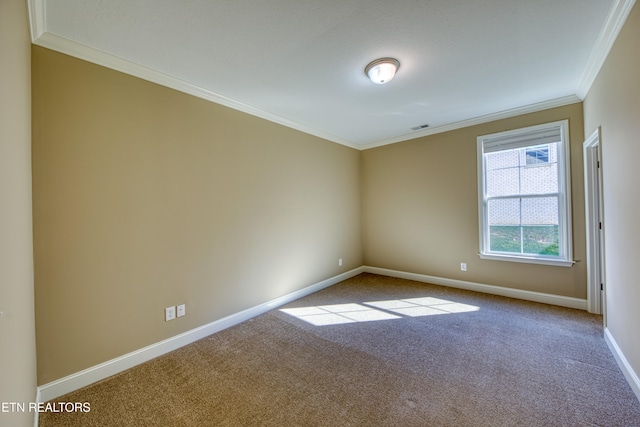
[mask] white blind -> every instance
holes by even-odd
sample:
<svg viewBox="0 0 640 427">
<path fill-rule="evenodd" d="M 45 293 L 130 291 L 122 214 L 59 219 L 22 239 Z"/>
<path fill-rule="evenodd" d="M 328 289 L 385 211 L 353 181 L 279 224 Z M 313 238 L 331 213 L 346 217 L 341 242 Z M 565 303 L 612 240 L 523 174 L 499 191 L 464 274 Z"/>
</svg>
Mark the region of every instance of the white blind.
<svg viewBox="0 0 640 427">
<path fill-rule="evenodd" d="M 515 134 L 492 137 L 488 137 L 482 140 L 483 152 L 487 153 L 539 145 L 551 143 L 561 142 L 562 136 L 562 126 L 552 126 L 554 127 L 533 130 L 525 133 L 520 132 Z"/>
</svg>

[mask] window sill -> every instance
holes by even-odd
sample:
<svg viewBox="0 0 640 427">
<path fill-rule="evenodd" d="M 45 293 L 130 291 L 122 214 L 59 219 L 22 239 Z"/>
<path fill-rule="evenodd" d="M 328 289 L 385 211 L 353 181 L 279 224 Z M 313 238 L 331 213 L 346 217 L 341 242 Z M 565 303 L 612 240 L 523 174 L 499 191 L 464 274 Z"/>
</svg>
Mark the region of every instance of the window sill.
<svg viewBox="0 0 640 427">
<path fill-rule="evenodd" d="M 539 258 L 523 256 L 508 255 L 479 253 L 480 258 L 489 260 L 504 261 L 525 263 L 557 266 L 566 267 L 572 267 L 575 263 L 575 261 L 562 259 L 550 258 Z"/>
</svg>

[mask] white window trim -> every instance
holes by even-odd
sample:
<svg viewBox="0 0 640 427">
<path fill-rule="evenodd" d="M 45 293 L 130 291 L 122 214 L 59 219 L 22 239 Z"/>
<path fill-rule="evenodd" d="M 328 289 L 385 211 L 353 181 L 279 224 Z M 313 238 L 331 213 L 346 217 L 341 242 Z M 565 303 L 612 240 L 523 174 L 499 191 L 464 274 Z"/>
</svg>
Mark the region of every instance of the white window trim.
<svg viewBox="0 0 640 427">
<path fill-rule="evenodd" d="M 524 128 L 480 136 L 477 138 L 478 188 L 479 246 L 479 255 L 481 259 L 496 260 L 570 267 L 576 262 L 573 261 L 572 236 L 570 178 L 570 145 L 568 119 Z M 484 169 L 484 141 L 499 138 L 506 138 L 560 126 L 562 140 L 559 144 L 559 150 L 562 154 L 562 159 L 558 163 L 559 194 L 558 194 L 559 204 L 565 208 L 561 210 L 559 219 L 560 225 L 560 256 L 556 257 L 494 253 L 488 250 L 488 238 L 484 238 L 488 232 L 487 217 L 487 201 L 485 195 L 486 183 Z"/>
</svg>

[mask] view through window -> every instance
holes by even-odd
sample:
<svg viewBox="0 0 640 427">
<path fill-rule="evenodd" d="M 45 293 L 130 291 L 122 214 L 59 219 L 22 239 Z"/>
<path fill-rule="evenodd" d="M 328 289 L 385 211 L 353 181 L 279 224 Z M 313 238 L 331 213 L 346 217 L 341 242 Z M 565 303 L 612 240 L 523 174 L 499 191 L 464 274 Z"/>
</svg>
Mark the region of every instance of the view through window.
<svg viewBox="0 0 640 427">
<path fill-rule="evenodd" d="M 568 163 L 566 153 L 567 121 L 478 137 L 480 234 L 481 246 L 481 257 L 502 258 L 512 260 L 540 261 L 548 263 L 559 262 L 570 262 L 571 255 L 570 242 L 570 205 L 568 181 Z"/>
</svg>

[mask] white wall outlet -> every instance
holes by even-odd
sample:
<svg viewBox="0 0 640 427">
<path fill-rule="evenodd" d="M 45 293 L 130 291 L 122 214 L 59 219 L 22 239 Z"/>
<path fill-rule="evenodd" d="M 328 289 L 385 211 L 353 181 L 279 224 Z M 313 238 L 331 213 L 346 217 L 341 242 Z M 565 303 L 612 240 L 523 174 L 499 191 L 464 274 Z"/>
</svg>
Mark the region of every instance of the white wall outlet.
<svg viewBox="0 0 640 427">
<path fill-rule="evenodd" d="M 169 307 L 165 308 L 165 321 L 167 321 L 174 320 L 176 317 L 176 307 L 174 306 Z"/>
<path fill-rule="evenodd" d="M 186 312 L 186 305 L 184 304 L 182 304 L 177 306 L 177 317 L 181 317 L 185 316 Z"/>
<path fill-rule="evenodd" d="M 338 266 L 342 266 L 343 265 L 343 261 L 341 257 L 338 261 Z"/>
<path fill-rule="evenodd" d="M 460 269 L 463 271 L 467 271 L 467 263 L 462 262 L 460 265 Z"/>
</svg>

